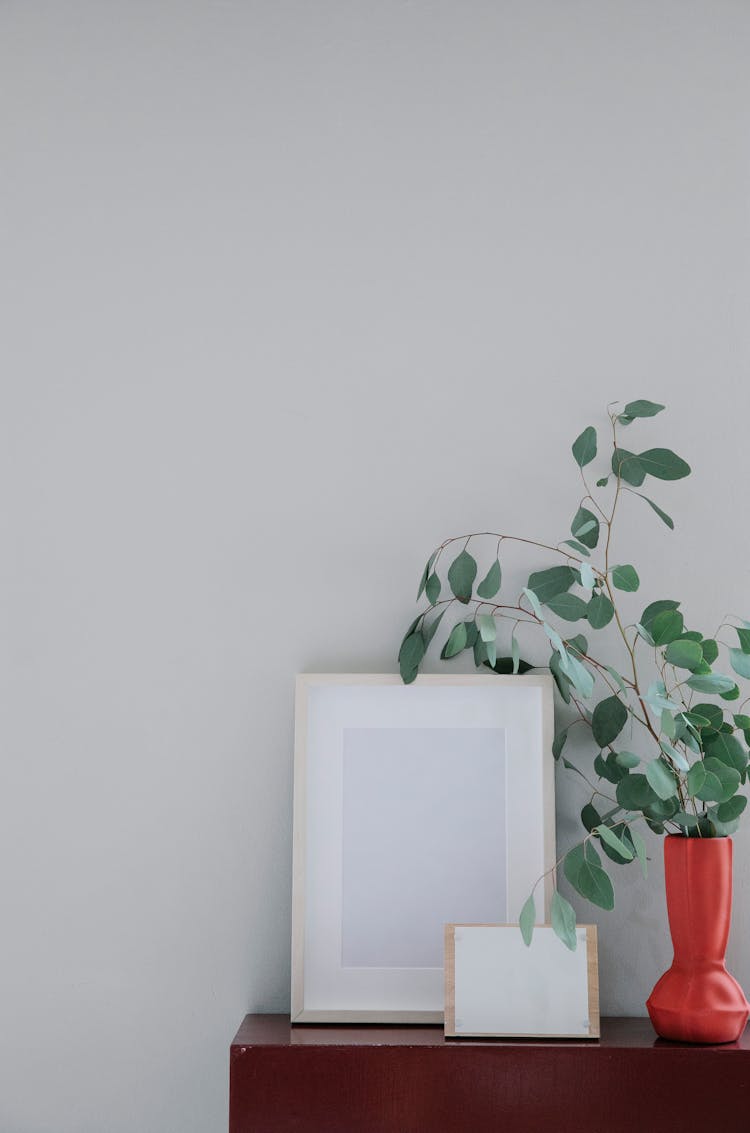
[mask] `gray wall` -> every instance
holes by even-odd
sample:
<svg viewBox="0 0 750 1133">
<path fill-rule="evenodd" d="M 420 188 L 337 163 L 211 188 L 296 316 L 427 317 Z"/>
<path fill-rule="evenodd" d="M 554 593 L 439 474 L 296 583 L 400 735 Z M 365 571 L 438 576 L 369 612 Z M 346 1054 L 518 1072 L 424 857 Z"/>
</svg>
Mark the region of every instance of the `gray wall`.
<svg viewBox="0 0 750 1133">
<path fill-rule="evenodd" d="M 639 500 L 629 501 L 615 553 L 640 569 L 643 598 L 682 596 L 691 622 L 710 630 L 726 610 L 750 611 L 747 523 L 750 8 L 739 0 L 258 2 L 3 2 L 0 6 L 2 257 L 2 652 L 3 656 L 0 989 L 0 1129 L 9 1133 L 218 1133 L 226 1127 L 227 1044 L 245 1011 L 289 1008 L 292 683 L 297 670 L 391 670 L 425 555 L 444 535 L 488 527 L 561 539 L 579 496 L 569 442 L 612 398 L 652 397 L 671 410 L 641 429 L 638 444 L 671 444 L 694 464 L 694 478 L 655 493 L 678 523 L 672 536 Z M 616 913 L 600 918 L 604 1011 L 635 1014 L 669 957 L 657 845 L 649 885 L 621 874 Z M 750 932 L 749 833 L 739 835 L 733 966 L 750 986 L 750 955 L 736 943 Z M 570 780 L 559 782 L 559 844 L 568 843 L 581 794 Z M 531 560 L 515 559 L 511 583 Z"/>
</svg>

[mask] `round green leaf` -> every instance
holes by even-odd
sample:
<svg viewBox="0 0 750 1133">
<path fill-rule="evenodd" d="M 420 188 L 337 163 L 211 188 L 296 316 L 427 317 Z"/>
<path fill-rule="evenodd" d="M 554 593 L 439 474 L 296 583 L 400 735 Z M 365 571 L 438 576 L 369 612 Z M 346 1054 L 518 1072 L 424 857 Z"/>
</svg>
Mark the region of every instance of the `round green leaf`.
<svg viewBox="0 0 750 1133">
<path fill-rule="evenodd" d="M 612 743 L 621 732 L 628 718 L 628 710 L 619 698 L 613 695 L 604 699 L 597 704 L 594 710 L 591 723 L 593 736 L 599 747 L 603 748 Z"/>
<path fill-rule="evenodd" d="M 463 622 L 458 622 L 453 628 L 441 653 L 442 659 L 449 659 L 459 653 L 467 646 L 468 638 L 467 625 Z"/>
<path fill-rule="evenodd" d="M 536 917 L 536 913 L 533 892 L 525 903 L 521 911 L 519 919 L 519 925 L 524 943 L 528 946 L 531 944 Z"/>
<path fill-rule="evenodd" d="M 587 612 L 588 621 L 594 629 L 600 629 L 605 627 L 612 619 L 614 615 L 614 607 L 608 596 L 601 594 L 594 594 L 588 603 Z"/>
<path fill-rule="evenodd" d="M 496 559 L 484 578 L 477 587 L 477 594 L 480 598 L 487 599 L 493 599 L 500 589 L 502 575 L 500 562 Z"/>
<path fill-rule="evenodd" d="M 623 412 L 626 417 L 633 418 L 642 418 L 654 416 L 663 410 L 666 406 L 644 399 L 640 399 L 631 402 L 626 405 Z"/>
<path fill-rule="evenodd" d="M 479 614 L 476 619 L 482 642 L 489 643 L 495 641 L 497 628 L 495 620 L 492 615 L 484 614 Z"/>
<path fill-rule="evenodd" d="M 548 600 L 569 590 L 576 580 L 576 573 L 570 566 L 558 566 L 532 573 L 529 577 L 527 586 L 536 596 L 539 602 L 546 605 Z"/>
<path fill-rule="evenodd" d="M 741 743 L 734 735 L 720 732 L 706 741 L 706 754 L 716 759 L 742 774 L 747 770 L 748 757 Z"/>
<path fill-rule="evenodd" d="M 428 578 L 426 582 L 425 589 L 426 596 L 431 605 L 435 605 L 439 597 L 441 589 L 441 582 L 439 576 L 433 572 Z"/>
<path fill-rule="evenodd" d="M 616 797 L 619 804 L 626 810 L 642 811 L 646 807 L 658 804 L 660 800 L 653 790 L 644 774 L 632 773 L 618 783 L 616 789 Z"/>
<path fill-rule="evenodd" d="M 463 550 L 452 563 L 448 571 L 448 581 L 454 596 L 461 602 L 466 604 L 471 600 L 473 584 L 477 574 L 477 564 L 474 558 L 467 550 Z"/>
<path fill-rule="evenodd" d="M 735 672 L 744 678 L 750 678 L 750 654 L 745 653 L 740 649 L 729 649 L 730 663 Z"/>
<path fill-rule="evenodd" d="M 597 450 L 597 436 L 596 431 L 593 427 L 589 426 L 577 437 L 572 446 L 572 452 L 575 460 L 579 467 L 584 467 L 596 458 Z"/>
<path fill-rule="evenodd" d="M 612 460 L 612 471 L 622 480 L 631 486 L 638 487 L 642 485 L 646 475 L 646 471 L 641 464 L 640 459 L 633 453 L 621 448 L 616 448 L 613 453 Z"/>
<path fill-rule="evenodd" d="M 686 683 L 688 686 L 698 692 L 719 694 L 728 692 L 735 687 L 735 683 L 731 678 L 718 674 L 713 673 L 706 675 L 694 675 L 689 678 Z"/>
<path fill-rule="evenodd" d="M 570 903 L 555 890 L 551 903 L 551 921 L 553 929 L 558 937 L 569 950 L 575 951 L 577 946 L 576 925 L 575 913 Z"/>
<path fill-rule="evenodd" d="M 650 628 L 651 636 L 656 646 L 667 645 L 681 636 L 684 629 L 684 622 L 682 614 L 677 610 L 665 610 L 655 616 Z"/>
<path fill-rule="evenodd" d="M 612 572 L 612 580 L 615 587 L 622 591 L 629 592 L 633 592 L 638 590 L 640 583 L 639 577 L 635 569 L 632 565 L 622 565 L 614 568 Z"/>
<path fill-rule="evenodd" d="M 548 608 L 564 620 L 573 622 L 587 617 L 587 603 L 578 596 L 571 593 L 564 593 L 549 599 L 546 604 Z"/>
<path fill-rule="evenodd" d="M 702 647 L 696 642 L 683 638 L 678 638 L 668 644 L 665 654 L 665 658 L 668 663 L 678 667 L 693 671 L 704 659 Z"/>
<path fill-rule="evenodd" d="M 634 855 L 629 846 L 610 828 L 605 825 L 601 825 L 596 828 L 595 832 L 600 838 L 604 842 L 622 858 L 626 861 L 633 860 Z"/>
<path fill-rule="evenodd" d="M 573 537 L 591 549 L 597 546 L 600 530 L 599 520 L 594 513 L 584 507 L 579 507 L 571 525 L 571 533 Z"/>
<path fill-rule="evenodd" d="M 651 787 L 661 800 L 666 800 L 672 798 L 677 790 L 675 778 L 673 774 L 661 759 L 655 759 L 648 763 L 645 770 L 646 777 Z"/>
<path fill-rule="evenodd" d="M 421 632 L 415 632 L 407 636 L 402 644 L 398 660 L 399 660 L 400 674 L 405 684 L 412 683 L 416 677 L 419 665 L 425 653 L 425 643 Z"/>
<path fill-rule="evenodd" d="M 690 466 L 682 459 L 669 449 L 655 448 L 639 454 L 638 461 L 645 473 L 661 480 L 675 480 L 683 478 L 690 474 Z"/>
</svg>

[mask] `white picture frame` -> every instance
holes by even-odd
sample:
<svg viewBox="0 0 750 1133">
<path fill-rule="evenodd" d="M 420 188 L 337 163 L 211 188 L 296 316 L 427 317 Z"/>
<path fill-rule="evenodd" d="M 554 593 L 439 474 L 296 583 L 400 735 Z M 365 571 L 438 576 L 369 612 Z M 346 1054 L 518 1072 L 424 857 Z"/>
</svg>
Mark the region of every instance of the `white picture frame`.
<svg viewBox="0 0 750 1133">
<path fill-rule="evenodd" d="M 543 672 L 523 675 L 421 675 L 408 687 L 394 674 L 304 674 L 297 677 L 295 727 L 291 1018 L 294 1023 L 442 1023 L 444 998 L 443 927 L 449 921 L 515 921 L 536 879 L 546 873 L 540 921 L 549 915 L 555 844 L 552 677 Z"/>
<path fill-rule="evenodd" d="M 535 927 L 530 945 L 524 944 L 518 925 L 464 924 L 446 924 L 445 932 L 445 1036 L 452 1038 L 542 1038 L 599 1039 L 600 1030 L 597 928 L 593 924 L 576 926 L 577 947 L 573 952 L 564 946 L 549 925 Z"/>
</svg>

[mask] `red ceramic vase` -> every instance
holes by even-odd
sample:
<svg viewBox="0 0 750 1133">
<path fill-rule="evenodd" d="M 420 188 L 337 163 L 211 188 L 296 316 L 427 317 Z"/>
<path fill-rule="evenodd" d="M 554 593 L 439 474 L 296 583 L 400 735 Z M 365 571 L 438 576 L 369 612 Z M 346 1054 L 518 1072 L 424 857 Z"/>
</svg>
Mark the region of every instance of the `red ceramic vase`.
<svg viewBox="0 0 750 1133">
<path fill-rule="evenodd" d="M 658 981 L 646 1003 L 653 1026 L 662 1038 L 693 1043 L 722 1043 L 736 1041 L 746 1027 L 750 1007 L 741 988 L 725 967 L 725 954 L 730 925 L 732 898 L 732 838 L 710 838 L 670 836 L 665 839 L 665 880 L 668 915 L 674 951 L 673 965 Z"/>
</svg>

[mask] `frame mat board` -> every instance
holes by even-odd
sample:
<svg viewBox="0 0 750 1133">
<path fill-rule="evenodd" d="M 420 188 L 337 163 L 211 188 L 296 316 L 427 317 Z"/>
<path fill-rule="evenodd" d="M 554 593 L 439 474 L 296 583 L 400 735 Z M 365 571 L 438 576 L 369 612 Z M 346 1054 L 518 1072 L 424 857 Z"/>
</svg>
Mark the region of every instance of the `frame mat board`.
<svg viewBox="0 0 750 1133">
<path fill-rule="evenodd" d="M 526 946 L 517 925 L 447 924 L 445 930 L 445 1035 L 454 1038 L 598 1038 L 600 1034 L 597 936 L 596 925 L 577 925 L 578 947 L 571 952 L 556 936 L 550 925 L 535 926 L 531 946 Z"/>
</svg>

